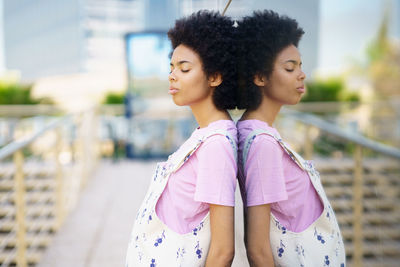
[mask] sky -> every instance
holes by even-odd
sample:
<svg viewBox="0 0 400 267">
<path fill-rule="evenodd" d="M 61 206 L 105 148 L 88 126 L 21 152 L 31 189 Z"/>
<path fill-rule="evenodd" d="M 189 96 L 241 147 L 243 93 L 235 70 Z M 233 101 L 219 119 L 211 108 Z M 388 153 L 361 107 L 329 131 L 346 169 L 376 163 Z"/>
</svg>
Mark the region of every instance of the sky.
<svg viewBox="0 0 400 267">
<path fill-rule="evenodd" d="M 3 10 L 3 0 L 0 0 L 0 74 L 4 71 L 5 67 L 4 60 L 4 41 L 2 37 L 3 35 L 3 16 L 2 18 Z"/>
<path fill-rule="evenodd" d="M 368 44 L 372 40 L 379 28 L 385 9 L 387 3 L 391 4 L 391 10 L 397 13 L 397 22 L 393 15 L 389 25 L 390 35 L 399 37 L 399 18 L 400 0 L 321 0 L 320 27 L 320 42 L 318 66 L 319 66 L 319 73 L 324 76 L 334 75 L 344 70 L 345 66 L 356 60 L 361 61 L 365 59 L 365 51 Z"/>
</svg>

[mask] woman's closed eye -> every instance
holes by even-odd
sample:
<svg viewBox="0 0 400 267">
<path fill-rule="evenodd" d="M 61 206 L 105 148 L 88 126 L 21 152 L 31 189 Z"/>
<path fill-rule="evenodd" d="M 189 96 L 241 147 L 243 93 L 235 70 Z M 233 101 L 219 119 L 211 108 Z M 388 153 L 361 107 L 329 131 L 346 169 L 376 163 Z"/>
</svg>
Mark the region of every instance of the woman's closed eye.
<svg viewBox="0 0 400 267">
<path fill-rule="evenodd" d="M 181 72 L 186 73 L 190 71 L 190 69 L 180 69 Z M 169 74 L 171 74 L 174 70 L 175 69 L 170 69 Z"/>
</svg>

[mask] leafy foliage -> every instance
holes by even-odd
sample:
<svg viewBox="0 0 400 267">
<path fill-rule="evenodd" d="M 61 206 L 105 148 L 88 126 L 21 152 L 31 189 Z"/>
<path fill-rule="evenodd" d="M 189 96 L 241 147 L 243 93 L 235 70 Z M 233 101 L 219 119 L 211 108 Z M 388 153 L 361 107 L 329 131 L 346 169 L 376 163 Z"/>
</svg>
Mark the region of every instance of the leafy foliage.
<svg viewBox="0 0 400 267">
<path fill-rule="evenodd" d="M 349 92 L 345 90 L 343 79 L 336 77 L 334 78 L 330 78 L 326 80 L 317 80 L 309 82 L 306 85 L 307 91 L 306 95 L 302 99 L 303 102 L 330 101 L 358 101 L 359 99 L 358 94 Z"/>
<path fill-rule="evenodd" d="M 366 73 L 370 78 L 375 89 L 376 98 L 386 99 L 391 97 L 400 95 L 400 47 L 399 43 L 390 39 L 388 34 L 389 28 L 389 14 L 387 9 L 378 32 L 367 48 L 366 52 L 367 56 L 367 61 Z"/>
<path fill-rule="evenodd" d="M 125 94 L 124 92 L 122 93 L 109 92 L 105 97 L 103 103 L 104 104 L 123 104 L 124 102 Z"/>
<path fill-rule="evenodd" d="M 30 85 L 23 85 L 16 83 L 10 84 L 4 83 L 0 83 L 0 105 L 25 104 L 41 104 L 45 103 L 48 104 L 52 104 L 51 100 L 46 98 L 36 99 L 31 96 L 31 92 L 32 86 Z"/>
</svg>

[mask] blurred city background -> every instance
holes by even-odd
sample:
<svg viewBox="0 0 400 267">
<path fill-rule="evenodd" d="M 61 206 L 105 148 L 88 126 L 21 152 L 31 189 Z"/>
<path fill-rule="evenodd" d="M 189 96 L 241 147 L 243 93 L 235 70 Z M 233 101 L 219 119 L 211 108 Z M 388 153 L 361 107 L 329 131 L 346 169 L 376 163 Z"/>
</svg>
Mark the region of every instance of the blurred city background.
<svg viewBox="0 0 400 267">
<path fill-rule="evenodd" d="M 0 0 L 0 266 L 123 266 L 131 228 L 156 161 L 163 160 L 188 138 L 197 125 L 188 107 L 175 107 L 168 93 L 169 54 L 171 50 L 166 34 L 176 19 L 202 9 L 222 11 L 228 1 L 224 0 Z M 306 32 L 299 46 L 307 79 L 307 94 L 298 105 L 285 108 L 275 125 L 287 141 L 306 158 L 315 160 L 328 195 L 337 214 L 345 242 L 349 266 L 398 266 L 400 258 L 400 92 L 400 0 L 394 0 L 279 0 L 233 0 L 225 14 L 237 20 L 259 9 L 271 9 L 296 19 Z M 236 256 L 233 266 L 248 266 L 243 245 L 243 230 L 240 195 L 238 193 L 236 213 Z M 236 120 L 240 117 L 242 110 L 231 110 L 231 115 Z"/>
</svg>

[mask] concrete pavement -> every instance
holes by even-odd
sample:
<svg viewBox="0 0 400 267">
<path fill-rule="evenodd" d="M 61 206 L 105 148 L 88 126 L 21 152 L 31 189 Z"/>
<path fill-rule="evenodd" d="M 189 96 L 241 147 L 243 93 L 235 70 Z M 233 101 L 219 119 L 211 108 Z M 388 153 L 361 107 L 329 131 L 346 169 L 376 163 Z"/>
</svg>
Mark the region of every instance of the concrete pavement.
<svg viewBox="0 0 400 267">
<path fill-rule="evenodd" d="M 156 165 L 156 161 L 122 161 L 114 164 L 108 161 L 101 161 L 95 173 L 83 191 L 77 206 L 74 211 L 70 214 L 46 251 L 38 267 L 95 267 L 124 266 L 126 251 L 134 218 L 148 186 L 149 180 Z M 237 187 L 235 216 L 236 238 L 236 253 L 233 267 L 248 267 L 243 242 L 243 222 L 241 198 Z"/>
</svg>

